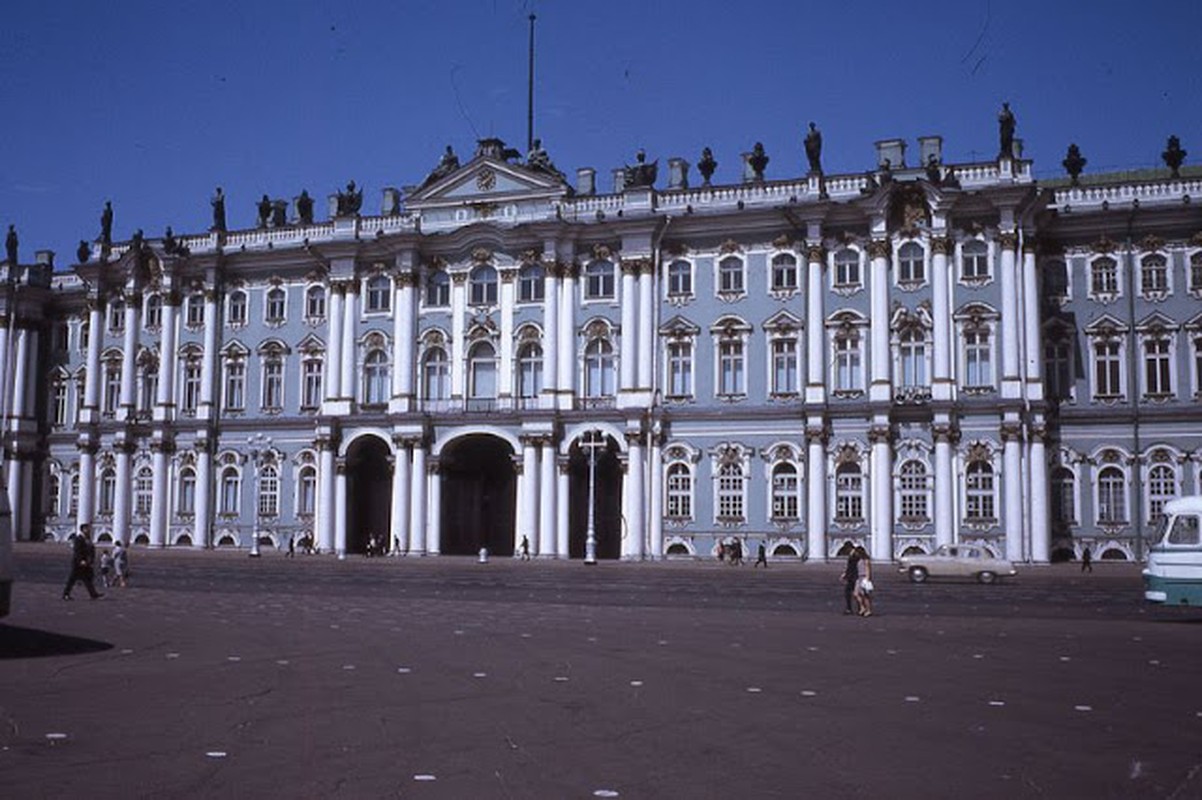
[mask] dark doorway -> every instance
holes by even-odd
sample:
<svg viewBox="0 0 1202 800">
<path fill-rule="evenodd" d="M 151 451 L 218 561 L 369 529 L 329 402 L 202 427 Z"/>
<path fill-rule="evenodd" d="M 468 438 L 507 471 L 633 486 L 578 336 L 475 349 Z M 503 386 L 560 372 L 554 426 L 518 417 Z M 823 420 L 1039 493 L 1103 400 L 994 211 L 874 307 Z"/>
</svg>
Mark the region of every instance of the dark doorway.
<svg viewBox="0 0 1202 800">
<path fill-rule="evenodd" d="M 594 522 L 597 559 L 620 559 L 623 532 L 622 505 L 622 471 L 618 456 L 618 447 L 612 437 L 605 436 L 603 447 L 596 449 Z M 581 447 L 579 438 L 570 449 L 569 486 L 569 557 L 573 559 L 584 558 L 587 536 L 589 481 L 590 469 L 588 451 Z"/>
<path fill-rule="evenodd" d="M 353 442 L 347 452 L 346 460 L 347 480 L 347 552 L 365 554 L 370 536 L 375 535 L 386 549 L 391 537 L 391 501 L 392 479 L 391 475 L 392 457 L 388 445 L 377 436 L 363 436 Z"/>
<path fill-rule="evenodd" d="M 441 488 L 441 553 L 449 555 L 476 555 L 482 547 L 487 547 L 490 554 L 501 557 L 513 556 L 516 501 L 516 482 L 513 463 L 513 451 L 509 444 L 495 436 L 476 434 L 456 439 L 444 448 L 439 458 Z"/>
</svg>

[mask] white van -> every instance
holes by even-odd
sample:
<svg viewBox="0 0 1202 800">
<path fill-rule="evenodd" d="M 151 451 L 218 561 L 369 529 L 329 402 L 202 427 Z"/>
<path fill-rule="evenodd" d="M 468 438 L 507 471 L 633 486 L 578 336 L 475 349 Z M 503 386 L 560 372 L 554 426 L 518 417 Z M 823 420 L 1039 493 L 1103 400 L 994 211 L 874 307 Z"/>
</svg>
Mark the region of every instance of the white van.
<svg viewBox="0 0 1202 800">
<path fill-rule="evenodd" d="M 1146 600 L 1155 603 L 1196 606 L 1202 605 L 1202 496 L 1191 496 L 1166 502 L 1160 523 L 1149 538 L 1147 566 L 1143 573 Z"/>
</svg>

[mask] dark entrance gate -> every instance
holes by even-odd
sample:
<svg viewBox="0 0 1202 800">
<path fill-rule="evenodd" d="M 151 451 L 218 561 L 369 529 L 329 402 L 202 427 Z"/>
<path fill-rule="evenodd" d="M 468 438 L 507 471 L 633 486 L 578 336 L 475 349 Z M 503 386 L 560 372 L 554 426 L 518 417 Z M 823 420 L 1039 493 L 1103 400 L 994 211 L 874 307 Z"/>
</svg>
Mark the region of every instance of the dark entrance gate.
<svg viewBox="0 0 1202 800">
<path fill-rule="evenodd" d="M 622 473 L 618 455 L 618 447 L 612 437 L 605 436 L 605 446 L 597 449 L 595 472 L 595 514 L 594 521 L 597 559 L 617 559 L 621 556 L 622 524 Z M 589 459 L 587 449 L 581 448 L 578 438 L 570 449 L 569 475 L 569 557 L 573 559 L 584 558 L 586 545 L 589 486 Z"/>
<path fill-rule="evenodd" d="M 513 463 L 513 450 L 505 440 L 486 434 L 473 434 L 454 440 L 441 451 L 439 462 L 442 483 L 441 498 L 441 553 L 449 555 L 476 555 L 482 547 L 487 547 L 490 554 L 501 557 L 513 556 L 516 501 L 516 480 Z"/>
<path fill-rule="evenodd" d="M 386 550 L 390 546 L 391 530 L 392 455 L 388 445 L 377 436 L 361 436 L 350 445 L 346 458 L 347 480 L 347 553 L 366 553 L 369 536 L 376 535 Z"/>
</svg>

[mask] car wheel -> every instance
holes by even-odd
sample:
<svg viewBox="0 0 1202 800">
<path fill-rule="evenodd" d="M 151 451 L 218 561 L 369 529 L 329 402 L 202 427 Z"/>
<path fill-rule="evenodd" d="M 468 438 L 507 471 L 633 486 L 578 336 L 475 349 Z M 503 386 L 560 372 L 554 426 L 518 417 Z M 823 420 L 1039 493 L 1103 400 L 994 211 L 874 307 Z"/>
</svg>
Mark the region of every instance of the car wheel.
<svg viewBox="0 0 1202 800">
<path fill-rule="evenodd" d="M 922 583 L 926 581 L 928 576 L 926 569 L 917 566 L 911 568 L 909 571 L 909 577 L 911 582 L 916 583 Z"/>
<path fill-rule="evenodd" d="M 989 571 L 984 571 L 979 573 L 978 574 L 977 579 L 982 584 L 991 584 L 995 582 L 997 578 L 996 573 Z"/>
</svg>

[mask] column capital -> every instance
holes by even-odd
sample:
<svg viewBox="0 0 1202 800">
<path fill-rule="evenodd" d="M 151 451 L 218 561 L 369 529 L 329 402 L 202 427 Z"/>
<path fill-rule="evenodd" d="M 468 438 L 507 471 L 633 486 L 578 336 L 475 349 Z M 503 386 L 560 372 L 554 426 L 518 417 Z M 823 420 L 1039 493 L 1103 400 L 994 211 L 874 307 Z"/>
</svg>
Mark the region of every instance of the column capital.
<svg viewBox="0 0 1202 800">
<path fill-rule="evenodd" d="M 952 445 L 958 443 L 960 436 L 958 428 L 947 422 L 936 422 L 931 425 L 932 435 L 936 442 L 945 442 Z"/>
<path fill-rule="evenodd" d="M 641 267 L 642 259 L 634 258 L 630 258 L 621 260 L 619 267 L 621 274 L 624 276 L 628 275 L 633 276 L 637 276 Z"/>
<path fill-rule="evenodd" d="M 468 279 L 469 273 L 465 271 L 456 271 L 450 273 L 450 277 L 453 283 L 458 286 L 462 286 L 465 285 Z"/>
<path fill-rule="evenodd" d="M 1023 240 L 1022 251 L 1024 255 L 1034 255 L 1038 250 L 1040 242 L 1034 236 L 1026 235 Z"/>
<path fill-rule="evenodd" d="M 825 263 L 826 253 L 826 248 L 820 243 L 807 244 L 805 249 L 808 263 Z"/>
<path fill-rule="evenodd" d="M 948 235 L 938 235 L 930 237 L 930 243 L 933 255 L 951 255 L 954 251 L 954 241 Z"/>
<path fill-rule="evenodd" d="M 1018 239 L 1016 231 L 1004 231 L 997 234 L 996 239 L 999 246 L 1004 250 L 1016 250 Z"/>
<path fill-rule="evenodd" d="M 636 431 L 625 431 L 624 434 L 626 440 L 629 447 L 635 446 L 642 447 L 644 443 L 644 435 L 643 431 L 640 430 Z"/>
<path fill-rule="evenodd" d="M 825 445 L 829 438 L 829 429 L 825 423 L 820 422 L 807 424 L 804 431 L 807 442 L 811 444 L 815 443 Z"/>
<path fill-rule="evenodd" d="M 432 458 L 427 459 L 425 466 L 427 475 L 431 477 L 437 477 L 441 472 L 441 466 L 438 458 L 430 457 Z"/>
<path fill-rule="evenodd" d="M 1023 437 L 1023 429 L 1021 423 L 1008 421 L 1002 423 L 1000 427 L 1000 431 L 1003 442 L 1011 442 L 1009 441 L 1021 442 Z"/>
<path fill-rule="evenodd" d="M 580 269 L 580 265 L 573 261 L 559 261 L 557 264 L 557 271 L 560 277 L 564 279 L 574 279 L 578 276 Z"/>
<path fill-rule="evenodd" d="M 868 439 L 873 445 L 878 444 L 890 444 L 892 440 L 892 427 L 886 423 L 877 423 L 871 425 L 868 430 Z"/>
<path fill-rule="evenodd" d="M 891 250 L 891 245 L 889 239 L 874 239 L 868 243 L 867 251 L 871 259 L 884 259 L 889 257 Z"/>
<path fill-rule="evenodd" d="M 502 283 L 513 283 L 517 278 L 519 270 L 517 267 L 505 267 L 498 270 L 499 278 Z"/>
<path fill-rule="evenodd" d="M 416 287 L 419 282 L 418 274 L 408 269 L 401 269 L 396 272 L 395 277 L 398 288 L 409 288 Z"/>
</svg>

